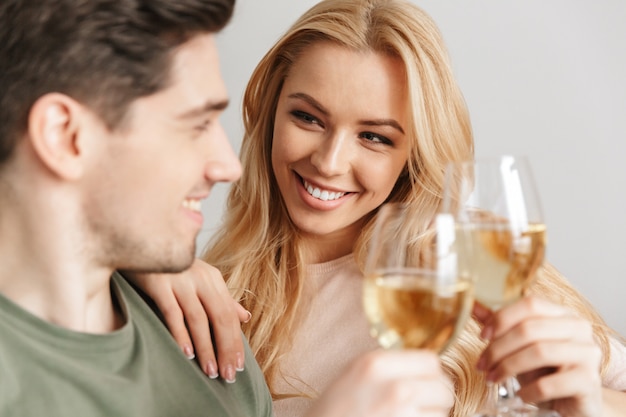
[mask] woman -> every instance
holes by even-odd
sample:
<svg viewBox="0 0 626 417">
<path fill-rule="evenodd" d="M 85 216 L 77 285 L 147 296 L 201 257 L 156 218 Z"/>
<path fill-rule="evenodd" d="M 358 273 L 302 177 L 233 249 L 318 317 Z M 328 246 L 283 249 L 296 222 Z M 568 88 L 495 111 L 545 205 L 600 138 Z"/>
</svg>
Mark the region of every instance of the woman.
<svg viewBox="0 0 626 417">
<path fill-rule="evenodd" d="M 204 260 L 221 271 L 235 298 L 252 314 L 243 329 L 269 383 L 278 417 L 302 415 L 312 400 L 350 359 L 375 348 L 361 306 L 361 278 L 365 251 L 378 207 L 386 201 L 405 201 L 420 206 L 424 231 L 441 203 L 444 166 L 450 161 L 472 159 L 473 143 L 468 112 L 452 72 L 444 44 L 434 23 L 422 10 L 408 2 L 390 0 L 329 0 L 320 2 L 303 15 L 262 59 L 252 76 L 244 96 L 245 133 L 241 153 L 244 174 L 229 194 L 225 221 L 206 250 Z M 521 394 L 529 401 L 549 401 L 566 416 L 596 415 L 599 406 L 611 407 L 624 399 L 612 390 L 610 400 L 603 403 L 599 367 L 607 385 L 618 364 L 610 363 L 610 331 L 582 297 L 549 265 L 542 270 L 532 291 L 551 299 L 552 303 L 529 297 L 493 316 L 480 315 L 483 337 L 493 340 L 486 351 L 478 321 L 471 321 L 458 340 L 442 357 L 445 369 L 454 381 L 457 400 L 451 415 L 463 417 L 479 409 L 487 400 L 485 373 L 476 369 L 477 362 L 489 378 L 499 380 L 510 374 L 524 375 Z M 572 358 L 553 357 L 545 346 L 573 347 Z M 575 368 L 574 382 L 565 389 L 554 382 Z M 549 330 L 565 324 L 565 330 L 589 329 L 576 336 L 563 330 L 556 341 Z M 540 347 L 541 359 L 537 364 L 519 353 L 537 352 Z M 163 306 L 169 301 L 148 288 L 148 292 Z M 525 334 L 515 333 L 528 328 L 541 329 Z M 613 386 L 625 390 L 626 384 Z"/>
<path fill-rule="evenodd" d="M 406 2 L 332 1 L 319 3 L 301 18 L 265 56 L 254 71 L 244 96 L 244 136 L 241 154 L 245 174 L 233 188 L 228 199 L 226 219 L 207 250 L 205 260 L 219 269 L 252 317 L 244 330 L 276 399 L 296 395 L 314 396 L 334 375 L 328 370 L 341 368 L 352 358 L 377 346 L 369 336 L 361 305 L 361 274 L 359 268 L 376 209 L 386 201 L 410 201 L 423 207 L 424 228 L 438 208 L 444 167 L 447 161 L 470 159 L 474 153 L 467 108 L 452 73 L 443 43 L 434 23 L 420 10 Z M 310 401 L 301 396 L 274 402 L 277 415 L 300 415 Z M 474 386 L 485 386 L 477 372 Z M 470 375 L 473 364 L 467 363 L 463 372 Z M 477 352 L 481 345 L 474 341 Z"/>
</svg>

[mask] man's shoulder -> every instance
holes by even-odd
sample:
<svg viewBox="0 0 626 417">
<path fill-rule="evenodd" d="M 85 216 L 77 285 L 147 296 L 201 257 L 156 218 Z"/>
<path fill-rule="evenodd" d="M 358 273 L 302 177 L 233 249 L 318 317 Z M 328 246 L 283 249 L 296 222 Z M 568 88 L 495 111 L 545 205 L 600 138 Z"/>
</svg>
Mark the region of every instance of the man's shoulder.
<svg viewBox="0 0 626 417">
<path fill-rule="evenodd" d="M 253 354 L 245 337 L 242 332 L 245 351 L 245 364 L 244 371 L 237 373 L 237 381 L 232 384 L 227 383 L 220 379 L 214 380 L 209 379 L 201 370 L 200 365 L 185 358 L 181 351 L 158 314 L 158 310 L 149 298 L 117 272 L 112 277 L 113 285 L 117 286 L 123 302 L 128 310 L 134 326 L 138 327 L 138 331 L 146 334 L 142 337 L 158 351 L 164 349 L 169 351 L 168 358 L 164 358 L 162 362 L 173 360 L 172 356 L 184 358 L 183 363 L 179 363 L 175 368 L 165 373 L 176 373 L 179 379 L 183 379 L 187 381 L 195 380 L 195 387 L 187 391 L 198 391 L 200 386 L 206 386 L 203 396 L 205 400 L 212 397 L 221 398 L 220 403 L 225 406 L 224 414 L 215 411 L 216 415 L 231 415 L 227 410 L 232 407 L 236 414 L 241 413 L 248 415 L 267 417 L 273 416 L 272 401 L 264 376 Z M 182 377 L 180 373 L 188 373 Z M 187 385 L 185 381 L 181 386 Z M 185 395 L 182 391 L 180 397 Z"/>
</svg>

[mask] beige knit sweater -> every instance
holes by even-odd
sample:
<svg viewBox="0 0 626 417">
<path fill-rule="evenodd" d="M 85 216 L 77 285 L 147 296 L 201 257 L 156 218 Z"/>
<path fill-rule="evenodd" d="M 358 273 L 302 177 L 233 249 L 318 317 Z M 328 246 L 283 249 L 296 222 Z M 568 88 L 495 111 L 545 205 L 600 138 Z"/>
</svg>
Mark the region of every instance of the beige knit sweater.
<svg viewBox="0 0 626 417">
<path fill-rule="evenodd" d="M 329 383 L 341 374 L 343 368 L 359 355 L 377 348 L 377 343 L 369 334 L 368 324 L 363 312 L 362 301 L 362 276 L 351 254 L 335 260 L 320 264 L 309 265 L 307 269 L 307 285 L 304 298 L 311 301 L 308 313 L 299 327 L 291 350 L 282 361 L 282 371 L 285 377 L 276 382 L 280 392 L 293 393 L 299 390 L 313 397 L 322 392 Z M 603 381 L 605 386 L 626 392 L 626 347 L 613 339 L 610 368 Z M 276 417 L 299 417 L 304 415 L 314 399 L 295 397 L 274 402 Z"/>
</svg>

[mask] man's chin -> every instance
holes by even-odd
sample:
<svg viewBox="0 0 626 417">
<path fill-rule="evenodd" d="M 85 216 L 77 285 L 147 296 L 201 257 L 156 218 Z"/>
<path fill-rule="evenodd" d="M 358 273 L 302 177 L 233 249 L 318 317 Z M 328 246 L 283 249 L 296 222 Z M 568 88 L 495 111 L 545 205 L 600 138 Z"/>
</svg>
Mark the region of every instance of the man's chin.
<svg viewBox="0 0 626 417">
<path fill-rule="evenodd" d="M 194 255 L 195 251 L 183 255 L 164 257 L 150 261 L 151 260 L 135 260 L 137 261 L 123 267 L 117 267 L 118 270 L 132 273 L 145 274 L 170 273 L 179 273 L 188 269 L 194 261 L 195 257 Z"/>
</svg>

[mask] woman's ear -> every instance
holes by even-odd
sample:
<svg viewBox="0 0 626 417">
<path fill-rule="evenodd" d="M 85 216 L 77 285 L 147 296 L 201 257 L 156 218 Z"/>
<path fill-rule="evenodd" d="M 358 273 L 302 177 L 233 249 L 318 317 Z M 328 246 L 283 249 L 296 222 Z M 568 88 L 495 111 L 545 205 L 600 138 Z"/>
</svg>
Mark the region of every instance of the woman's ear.
<svg viewBox="0 0 626 417">
<path fill-rule="evenodd" d="M 83 171 L 83 162 L 81 158 L 81 150 L 78 139 L 79 120 L 84 115 L 82 105 L 66 95 L 58 93 L 49 93 L 39 98 L 31 108 L 28 120 L 27 138 L 31 143 L 34 151 L 44 165 L 56 176 L 70 180 L 79 178 Z"/>
</svg>

